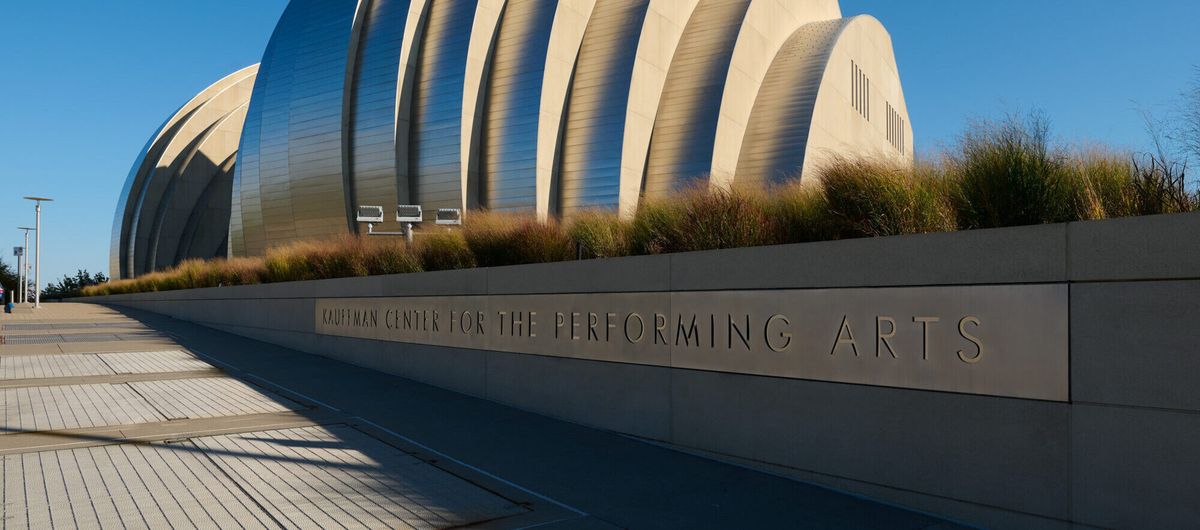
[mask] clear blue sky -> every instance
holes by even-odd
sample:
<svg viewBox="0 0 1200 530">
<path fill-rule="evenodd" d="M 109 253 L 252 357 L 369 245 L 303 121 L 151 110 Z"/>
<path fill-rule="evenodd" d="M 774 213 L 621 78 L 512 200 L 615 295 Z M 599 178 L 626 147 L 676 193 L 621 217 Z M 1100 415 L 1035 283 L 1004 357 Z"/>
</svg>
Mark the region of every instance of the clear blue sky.
<svg viewBox="0 0 1200 530">
<path fill-rule="evenodd" d="M 55 278 L 79 268 L 107 272 L 109 237 L 117 196 L 132 161 L 155 128 L 184 101 L 212 82 L 237 69 L 257 62 L 286 0 L 66 0 L 54 2 L 8 1 L 0 12 L 0 250 L 11 265 L 11 247 L 21 242 L 16 226 L 33 223 L 33 206 L 19 197 L 38 193 L 57 199 L 44 212 L 44 278 Z M 1012 110 L 1039 108 L 1051 118 L 1058 136 L 1078 142 L 1096 142 L 1137 149 L 1147 144 L 1137 107 L 1164 109 L 1191 82 L 1193 65 L 1200 65 L 1200 2 L 1193 0 L 1039 0 L 841 0 L 846 15 L 868 13 L 882 20 L 893 35 L 919 151 L 951 143 L 968 118 L 996 116 Z"/>
</svg>

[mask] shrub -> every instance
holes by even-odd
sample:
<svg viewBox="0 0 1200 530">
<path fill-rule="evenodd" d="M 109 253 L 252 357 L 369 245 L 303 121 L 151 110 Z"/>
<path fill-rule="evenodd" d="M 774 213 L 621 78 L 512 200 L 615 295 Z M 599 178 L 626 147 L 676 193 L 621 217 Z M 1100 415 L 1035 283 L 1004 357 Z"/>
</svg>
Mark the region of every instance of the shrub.
<svg viewBox="0 0 1200 530">
<path fill-rule="evenodd" d="M 270 282 L 297 281 L 334 278 L 365 276 L 370 274 L 368 255 L 369 244 L 364 236 L 354 236 L 348 235 L 324 241 L 302 241 L 268 249 L 265 259 L 266 279 Z"/>
<path fill-rule="evenodd" d="M 710 188 L 706 185 L 687 188 L 674 197 L 648 203 L 636 213 L 631 230 L 632 248 L 637 252 L 649 254 L 735 248 L 760 245 L 772 242 L 773 236 L 763 195 L 743 189 Z"/>
<path fill-rule="evenodd" d="M 247 285 L 261 283 L 266 273 L 265 265 L 262 259 L 254 258 L 238 257 L 240 258 L 220 259 L 210 262 L 210 266 L 208 286 L 213 287 L 218 286 Z"/>
<path fill-rule="evenodd" d="M 780 244 L 799 243 L 837 239 L 840 235 L 830 211 L 824 191 L 819 183 L 794 181 L 774 188 L 770 193 L 770 200 L 766 202 L 767 215 L 771 221 L 773 229 L 773 243 Z"/>
<path fill-rule="evenodd" d="M 1131 191 L 1132 215 L 1149 215 L 1185 212 L 1195 210 L 1200 206 L 1200 191 L 1193 193 L 1187 189 L 1186 174 L 1186 163 L 1170 161 L 1164 154 L 1136 156 L 1133 163 Z"/>
<path fill-rule="evenodd" d="M 658 254 L 677 251 L 677 232 L 684 216 L 684 212 L 679 201 L 674 199 L 645 200 L 639 207 L 631 224 L 629 234 L 631 251 L 635 254 Z"/>
<path fill-rule="evenodd" d="M 633 253 L 631 246 L 630 234 L 631 230 L 629 224 L 621 220 L 615 212 L 603 211 L 590 211 L 579 214 L 572 220 L 567 232 L 569 237 L 580 247 L 582 257 L 589 258 L 603 258 L 627 256 Z"/>
<path fill-rule="evenodd" d="M 416 253 L 403 240 L 394 238 L 382 238 L 371 240 L 360 240 L 365 267 L 368 275 L 383 275 L 419 272 L 423 270 L 422 264 Z"/>
<path fill-rule="evenodd" d="M 1070 170 L 1077 173 L 1077 183 L 1085 188 L 1085 193 L 1089 193 L 1095 210 L 1087 218 L 1102 218 L 1135 215 L 1135 206 L 1132 193 L 1133 177 L 1133 168 L 1128 155 L 1101 151 L 1091 151 L 1075 155 L 1070 161 Z"/>
<path fill-rule="evenodd" d="M 453 270 L 476 267 L 476 261 L 461 231 L 454 230 L 452 231 L 437 231 L 420 237 L 417 241 L 417 252 L 422 268 L 427 271 Z"/>
<path fill-rule="evenodd" d="M 575 256 L 572 242 L 556 221 L 540 222 L 533 215 L 491 212 L 478 212 L 472 214 L 463 227 L 463 233 L 468 247 L 474 255 L 477 264 L 484 267 L 565 261 Z"/>
<path fill-rule="evenodd" d="M 836 233 L 844 237 L 871 237 L 953 230 L 956 225 L 955 215 L 947 196 L 947 185 L 944 180 L 908 169 L 869 160 L 852 160 L 841 159 L 832 161 L 820 169 L 819 175 L 825 198 Z"/>
<path fill-rule="evenodd" d="M 1025 118 L 1013 116 L 998 122 L 981 122 L 962 136 L 957 153 L 949 161 L 950 176 L 957 187 L 954 197 L 961 229 L 986 228 L 1064 222 L 1091 218 L 1096 209 L 1092 197 L 1076 172 L 1070 170 L 1065 155 L 1050 146 L 1048 125 L 1045 119 L 1035 113 Z"/>
</svg>

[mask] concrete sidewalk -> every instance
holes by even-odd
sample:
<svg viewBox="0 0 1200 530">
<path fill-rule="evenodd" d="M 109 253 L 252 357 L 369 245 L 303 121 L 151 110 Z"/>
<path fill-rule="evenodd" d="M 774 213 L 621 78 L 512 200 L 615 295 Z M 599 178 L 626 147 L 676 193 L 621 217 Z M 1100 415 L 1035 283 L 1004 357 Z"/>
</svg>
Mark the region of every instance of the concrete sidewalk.
<svg viewBox="0 0 1200 530">
<path fill-rule="evenodd" d="M 322 527 L 335 523 L 366 527 L 607 528 L 952 528 L 956 526 L 929 516 L 679 452 L 615 434 L 571 424 L 396 377 L 148 313 L 68 304 L 54 305 L 8 329 L 14 319 L 0 319 L 0 335 L 15 337 L 37 332 L 67 335 L 99 322 L 117 334 L 140 323 L 174 346 L 142 353 L 121 346 L 142 344 L 138 340 L 71 343 L 71 352 L 44 351 L 57 343 L 0 345 L 0 391 L 24 408 L 6 419 L 0 449 L 5 458 L 4 521 L 15 526 L 39 526 L 47 520 L 59 526 L 128 526 L 131 520 L 155 527 L 150 519 L 132 519 L 131 513 L 155 513 L 186 526 L 223 526 L 232 520 L 247 526 Z M 172 495 L 130 492 L 123 510 L 68 517 L 39 505 L 74 505 L 97 495 L 94 489 L 43 494 L 44 501 L 12 494 L 20 482 L 62 476 L 65 483 L 104 484 L 105 464 L 119 477 L 156 477 Z M 215 514 L 203 512 L 204 499 L 189 499 L 181 491 L 201 492 L 240 508 Z M 80 326 L 32 329 L 32 323 Z M 43 416 L 27 413 L 34 399 Z M 93 477 L 75 469 L 101 469 Z"/>
</svg>

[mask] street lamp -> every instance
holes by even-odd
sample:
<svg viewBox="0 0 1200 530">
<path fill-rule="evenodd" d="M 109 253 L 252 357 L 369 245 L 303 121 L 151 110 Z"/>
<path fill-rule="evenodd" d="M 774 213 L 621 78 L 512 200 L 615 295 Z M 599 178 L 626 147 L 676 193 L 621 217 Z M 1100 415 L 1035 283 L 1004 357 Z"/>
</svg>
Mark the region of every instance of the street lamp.
<svg viewBox="0 0 1200 530">
<path fill-rule="evenodd" d="M 18 229 L 24 231 L 24 245 L 22 253 L 23 267 L 19 264 L 19 277 L 21 277 L 21 303 L 24 304 L 28 303 L 29 255 L 28 254 L 29 248 L 29 231 L 36 231 L 36 228 L 28 227 L 18 227 Z"/>
<path fill-rule="evenodd" d="M 35 255 L 35 283 L 34 288 L 35 302 L 34 309 L 40 309 L 40 249 L 40 244 L 41 232 L 40 227 L 41 203 L 54 201 L 52 199 L 41 197 L 35 197 L 27 196 L 23 199 L 35 201 L 36 205 L 35 212 L 36 210 L 35 232 L 36 230 L 35 241 L 36 246 Z"/>
</svg>

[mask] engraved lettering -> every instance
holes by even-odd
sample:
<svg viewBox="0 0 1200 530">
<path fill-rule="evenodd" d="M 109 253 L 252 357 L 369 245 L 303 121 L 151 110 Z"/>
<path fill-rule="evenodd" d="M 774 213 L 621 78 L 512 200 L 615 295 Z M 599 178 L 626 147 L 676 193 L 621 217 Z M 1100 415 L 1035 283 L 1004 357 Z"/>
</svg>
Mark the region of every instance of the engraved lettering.
<svg viewBox="0 0 1200 530">
<path fill-rule="evenodd" d="M 830 355 L 836 355 L 839 346 L 849 344 L 855 357 L 859 356 L 857 345 L 852 333 L 848 316 L 844 316 L 838 331 L 835 343 L 831 350 Z"/>
<path fill-rule="evenodd" d="M 981 324 L 980 318 L 972 316 L 966 316 L 959 321 L 958 328 L 959 332 L 962 337 L 974 344 L 976 350 L 973 355 L 968 355 L 964 350 L 958 350 L 957 355 L 962 362 L 970 364 L 975 364 L 981 361 L 984 353 L 984 346 L 982 340 L 966 331 L 966 325 L 971 324 L 978 328 Z"/>
<path fill-rule="evenodd" d="M 588 312 L 588 341 L 598 341 L 599 339 L 596 330 L 599 322 L 599 318 L 597 314 Z"/>
<path fill-rule="evenodd" d="M 766 322 L 764 329 L 764 339 L 768 347 L 775 352 L 783 352 L 789 347 L 792 339 L 792 333 L 785 331 L 779 332 L 777 336 L 783 339 L 782 344 L 777 344 L 772 341 L 771 329 L 773 324 L 777 322 L 781 322 L 785 330 L 790 326 L 790 320 L 784 315 L 777 314 L 770 317 Z"/>
<path fill-rule="evenodd" d="M 644 336 L 645 326 L 644 321 L 640 315 L 636 313 L 631 313 L 627 315 L 624 324 L 624 331 L 626 340 L 631 344 L 635 344 L 640 342 Z M 638 327 L 636 338 L 633 338 L 630 333 L 630 322 L 634 320 L 636 319 Z"/>
<path fill-rule="evenodd" d="M 880 345 L 884 346 L 893 359 L 897 359 L 898 356 L 893 347 L 887 340 L 893 338 L 897 333 L 896 323 L 893 318 L 885 316 L 879 316 L 876 320 L 876 333 L 877 337 L 876 348 L 876 358 L 880 357 L 881 352 Z M 889 323 L 889 331 L 886 333 L 883 332 L 883 323 Z"/>
<path fill-rule="evenodd" d="M 524 323 L 525 325 L 524 317 L 522 312 L 513 312 L 511 316 L 511 321 L 512 329 L 510 335 L 518 337 L 524 337 Z"/>
<path fill-rule="evenodd" d="M 655 323 L 654 344 L 659 344 L 660 339 L 662 344 L 668 344 L 663 333 L 667 325 L 667 316 L 655 312 L 654 319 L 655 317 Z"/>
<path fill-rule="evenodd" d="M 694 338 L 696 342 L 695 346 L 700 346 L 700 340 L 699 331 L 696 322 L 696 315 L 692 314 L 690 325 L 685 329 L 682 315 L 677 316 L 677 329 L 675 345 L 678 346 L 682 337 L 684 345 L 691 345 L 691 340 Z"/>
<path fill-rule="evenodd" d="M 463 334 L 470 334 L 472 329 L 474 325 L 472 313 L 468 311 L 464 311 L 461 315 L 460 324 L 460 329 Z"/>
<path fill-rule="evenodd" d="M 747 351 L 751 350 L 749 339 L 750 335 L 750 316 L 745 314 L 745 324 L 744 333 L 735 320 L 732 315 L 728 315 L 728 349 L 733 349 L 733 339 L 736 334 Z"/>
<path fill-rule="evenodd" d="M 930 324 L 940 322 L 940 318 L 936 317 L 914 317 L 913 320 L 916 323 L 921 323 L 923 328 L 922 332 L 923 334 L 923 347 L 922 360 L 927 360 L 929 351 L 930 341 L 929 332 Z"/>
</svg>

